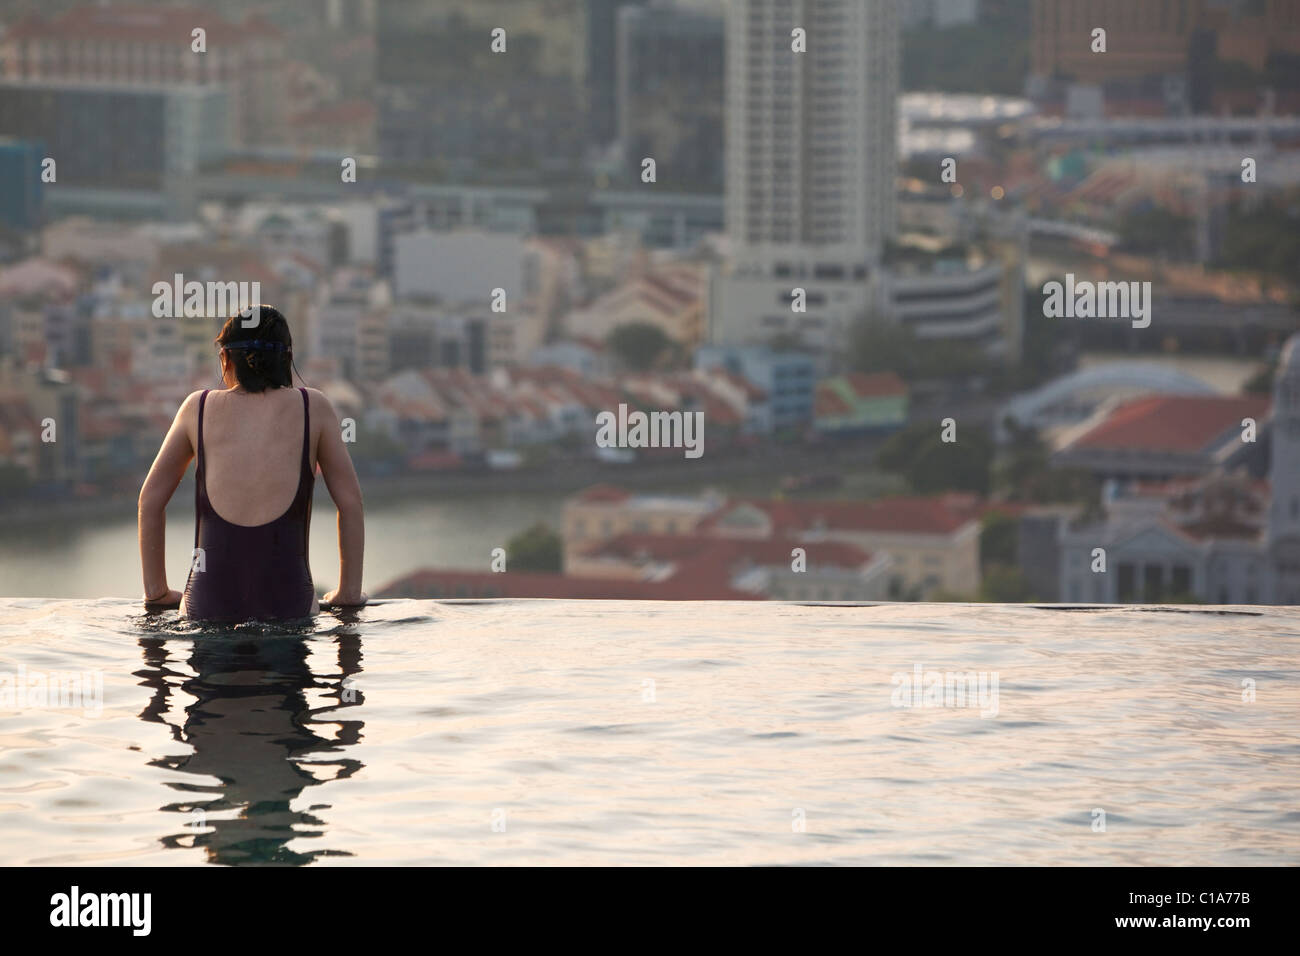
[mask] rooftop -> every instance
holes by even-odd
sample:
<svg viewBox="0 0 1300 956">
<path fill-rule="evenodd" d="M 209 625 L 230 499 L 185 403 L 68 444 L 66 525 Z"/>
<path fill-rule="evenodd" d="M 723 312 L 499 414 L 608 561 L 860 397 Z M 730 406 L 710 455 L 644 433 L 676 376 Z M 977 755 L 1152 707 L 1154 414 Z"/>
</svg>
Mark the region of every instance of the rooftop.
<svg viewBox="0 0 1300 956">
<path fill-rule="evenodd" d="M 774 533 L 795 536 L 822 529 L 853 532 L 937 534 L 950 534 L 978 519 L 983 509 L 976 496 L 954 494 L 929 497 L 888 497 L 870 501 L 822 500 L 745 499 L 732 502 L 702 522 L 701 531 L 723 534 L 739 509 L 751 509 L 762 513 L 771 523 Z"/>
<path fill-rule="evenodd" d="M 1240 428 L 1243 418 L 1263 419 L 1269 411 L 1271 400 L 1264 396 L 1211 396 L 1149 395 L 1120 404 L 1098 424 L 1073 441 L 1069 449 L 1120 450 L 1159 452 L 1195 453 L 1209 450 L 1230 430 Z"/>
</svg>

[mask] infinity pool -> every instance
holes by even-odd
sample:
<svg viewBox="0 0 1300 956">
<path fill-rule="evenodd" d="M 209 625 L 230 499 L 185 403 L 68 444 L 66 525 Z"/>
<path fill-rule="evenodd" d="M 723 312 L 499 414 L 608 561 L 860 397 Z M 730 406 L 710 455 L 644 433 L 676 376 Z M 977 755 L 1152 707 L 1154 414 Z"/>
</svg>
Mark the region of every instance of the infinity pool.
<svg viewBox="0 0 1300 956">
<path fill-rule="evenodd" d="M 507 601 L 450 604 L 399 600 L 318 618 L 292 633 L 253 626 L 210 633 L 127 602 L 0 599 L 0 863 L 118 865 L 543 864 L 1300 864 L 1300 612 L 1294 609 L 1064 609 L 955 605 L 807 606 L 775 604 Z M 965 701 L 952 693 L 953 673 L 982 676 Z"/>
</svg>

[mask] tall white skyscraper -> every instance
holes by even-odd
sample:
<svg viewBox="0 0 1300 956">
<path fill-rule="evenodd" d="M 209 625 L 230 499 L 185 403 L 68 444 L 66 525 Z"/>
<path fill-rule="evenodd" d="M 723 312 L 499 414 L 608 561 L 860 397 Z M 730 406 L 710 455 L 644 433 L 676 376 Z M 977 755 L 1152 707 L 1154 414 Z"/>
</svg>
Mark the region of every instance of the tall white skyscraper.
<svg viewBox="0 0 1300 956">
<path fill-rule="evenodd" d="M 897 0 L 731 0 L 726 13 L 726 221 L 731 250 L 729 266 L 715 279 L 710 298 L 710 335 L 716 343 L 763 343 L 792 338 L 830 354 L 840 348 L 853 321 L 871 307 L 873 274 L 884 243 L 896 230 L 894 190 L 900 60 Z M 802 289 L 807 311 L 794 311 L 795 289 Z"/>
<path fill-rule="evenodd" d="M 896 106 L 899 89 L 899 30 L 896 0 L 730 0 L 727 21 L 726 132 L 726 223 L 739 272 L 808 269 L 830 276 L 838 266 L 848 273 L 874 259 L 895 228 Z M 794 30 L 804 30 L 807 52 L 794 52 Z"/>
</svg>

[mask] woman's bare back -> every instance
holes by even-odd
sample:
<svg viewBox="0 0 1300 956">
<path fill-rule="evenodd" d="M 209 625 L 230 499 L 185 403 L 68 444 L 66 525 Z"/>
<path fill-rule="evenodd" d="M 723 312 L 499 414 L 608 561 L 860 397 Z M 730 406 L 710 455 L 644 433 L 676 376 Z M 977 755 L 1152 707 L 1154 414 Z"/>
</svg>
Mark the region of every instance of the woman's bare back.
<svg viewBox="0 0 1300 956">
<path fill-rule="evenodd" d="M 203 426 L 207 493 L 213 509 L 228 523 L 255 527 L 276 520 L 291 506 L 297 492 L 300 478 L 304 408 L 299 390 L 286 388 L 251 394 L 236 390 L 212 391 L 207 397 Z M 310 467 L 315 471 L 319 423 L 313 421 L 309 452 Z M 197 446 L 197 420 L 194 440 Z"/>
</svg>

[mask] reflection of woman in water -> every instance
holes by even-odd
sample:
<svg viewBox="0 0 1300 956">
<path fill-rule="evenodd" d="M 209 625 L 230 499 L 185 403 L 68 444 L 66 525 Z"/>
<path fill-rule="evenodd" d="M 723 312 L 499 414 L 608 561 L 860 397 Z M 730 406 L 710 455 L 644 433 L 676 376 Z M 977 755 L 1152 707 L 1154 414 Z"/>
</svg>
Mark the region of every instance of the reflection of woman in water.
<svg viewBox="0 0 1300 956">
<path fill-rule="evenodd" d="M 337 507 L 341 585 L 324 600 L 337 606 L 366 603 L 361 589 L 364 534 L 362 503 L 358 481 L 341 436 L 338 417 L 327 398 L 317 390 L 292 387 L 292 340 L 286 319 L 273 307 L 256 306 L 228 320 L 217 338 L 225 389 L 196 391 L 183 402 L 144 483 L 139 498 L 139 535 L 146 604 L 175 606 L 179 602 L 186 617 L 218 621 L 267 620 L 303 617 L 318 610 L 308 559 L 308 535 L 316 464 Z M 184 595 L 168 587 L 164 560 L 165 510 L 191 459 L 196 458 L 196 525 L 194 558 Z"/>
<path fill-rule="evenodd" d="M 160 809 L 188 815 L 175 834 L 161 838 L 168 848 L 203 847 L 209 862 L 220 864 L 303 865 L 323 856 L 352 855 L 343 850 L 324 848 L 303 852 L 289 847 L 290 841 L 323 837 L 325 822 L 313 812 L 329 808 L 320 802 L 296 811 L 291 805 L 307 788 L 349 777 L 363 766 L 356 758 L 320 759 L 311 755 L 336 753 L 360 740 L 361 720 L 336 720 L 328 738 L 314 731 L 332 727 L 326 713 L 363 702 L 349 679 L 360 671 L 360 639 L 345 627 L 337 638 L 338 675 L 314 676 L 308 665 L 308 641 L 299 635 L 277 634 L 242 637 L 230 634 L 209 634 L 195 638 L 188 663 L 195 675 L 187 679 L 170 665 L 168 650 L 179 638 L 142 637 L 147 669 L 138 673 L 155 694 L 140 718 L 170 724 L 175 739 L 192 747 L 191 753 L 152 760 L 151 765 L 202 777 L 190 783 L 170 781 L 168 786 L 191 795 Z M 179 685 L 195 699 L 186 708 L 183 726 L 167 719 L 170 693 Z M 325 707 L 309 708 L 306 697 L 310 689 L 331 700 Z M 312 641 L 312 649 L 331 646 Z"/>
</svg>

